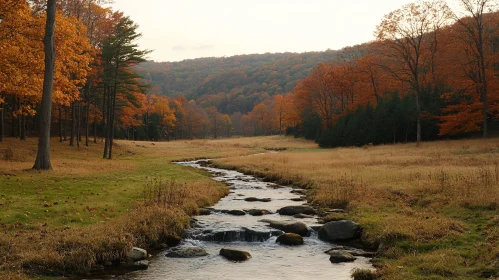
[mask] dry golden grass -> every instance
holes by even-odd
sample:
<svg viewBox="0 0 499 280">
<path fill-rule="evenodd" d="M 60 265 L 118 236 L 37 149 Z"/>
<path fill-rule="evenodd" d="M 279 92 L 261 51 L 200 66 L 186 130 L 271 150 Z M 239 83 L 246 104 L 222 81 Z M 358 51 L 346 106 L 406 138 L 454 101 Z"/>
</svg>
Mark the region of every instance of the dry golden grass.
<svg viewBox="0 0 499 280">
<path fill-rule="evenodd" d="M 493 266 L 495 258 L 492 253 L 477 249 L 480 241 L 497 253 L 497 231 L 491 230 L 483 234 L 483 228 L 499 208 L 499 139 L 478 139 L 375 146 L 356 148 L 316 149 L 290 151 L 257 155 L 241 158 L 236 157 L 217 160 L 217 164 L 241 170 L 282 182 L 292 183 L 309 188 L 309 201 L 319 207 L 344 208 L 349 209 L 349 216 L 364 225 L 364 238 L 374 244 L 384 243 L 386 249 L 383 256 L 386 260 L 380 269 L 390 279 L 442 279 L 453 278 L 470 279 L 480 275 L 472 266 L 481 268 Z M 448 257 L 450 263 L 447 268 L 437 259 L 443 256 Z M 411 268 L 405 274 L 395 267 L 407 265 Z M 462 255 L 466 255 L 468 263 L 463 266 Z M 498 267 L 489 275 L 499 275 Z M 432 262 L 421 266 L 414 258 L 423 263 Z M 458 249 L 451 250 L 453 242 Z M 411 264 L 408 260 L 416 262 Z"/>
</svg>

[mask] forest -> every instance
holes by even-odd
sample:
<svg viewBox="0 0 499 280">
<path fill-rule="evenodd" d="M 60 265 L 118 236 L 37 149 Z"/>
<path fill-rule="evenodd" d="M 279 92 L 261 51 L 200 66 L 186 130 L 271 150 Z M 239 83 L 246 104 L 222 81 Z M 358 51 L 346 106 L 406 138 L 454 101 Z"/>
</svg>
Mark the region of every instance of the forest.
<svg viewBox="0 0 499 280">
<path fill-rule="evenodd" d="M 105 1 L 97 0 L 87 1 L 66 0 L 60 2 L 57 10 L 55 40 L 58 57 L 55 74 L 51 134 L 73 146 L 85 145 L 100 138 L 105 139 L 104 157 L 112 158 L 112 142 L 114 138 L 138 140 L 164 140 L 283 134 L 289 134 L 315 140 L 323 147 L 358 145 L 428 140 L 481 134 L 485 136 L 497 130 L 498 102 L 497 54 L 499 49 L 498 15 L 490 1 L 465 1 L 461 12 L 453 12 L 444 1 L 424 1 L 408 4 L 386 15 L 375 29 L 376 40 L 336 51 L 242 55 L 230 57 L 190 59 L 179 62 L 156 62 L 148 60 L 149 50 L 141 50 L 137 43 L 139 36 L 137 23 L 122 13 L 107 7 Z M 5 136 L 17 137 L 22 140 L 37 135 L 43 73 L 43 32 L 44 24 L 43 1 L 8 0 L 0 9 L 2 21 L 0 27 L 0 142 Z"/>
</svg>

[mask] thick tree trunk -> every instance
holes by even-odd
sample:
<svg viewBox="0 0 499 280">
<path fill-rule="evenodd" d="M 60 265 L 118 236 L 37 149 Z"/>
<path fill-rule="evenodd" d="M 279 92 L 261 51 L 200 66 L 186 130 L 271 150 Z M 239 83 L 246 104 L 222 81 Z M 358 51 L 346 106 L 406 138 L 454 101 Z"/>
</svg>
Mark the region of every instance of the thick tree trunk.
<svg viewBox="0 0 499 280">
<path fill-rule="evenodd" d="M 45 64 L 43 88 L 43 92 L 40 110 L 40 118 L 38 148 L 37 156 L 33 168 L 37 170 L 48 170 L 52 169 L 50 159 L 50 136 L 51 114 L 52 105 L 53 85 L 55 62 L 55 55 L 56 55 L 54 43 L 54 35 L 56 11 L 56 0 L 47 0 L 47 15 L 44 42 Z"/>
</svg>

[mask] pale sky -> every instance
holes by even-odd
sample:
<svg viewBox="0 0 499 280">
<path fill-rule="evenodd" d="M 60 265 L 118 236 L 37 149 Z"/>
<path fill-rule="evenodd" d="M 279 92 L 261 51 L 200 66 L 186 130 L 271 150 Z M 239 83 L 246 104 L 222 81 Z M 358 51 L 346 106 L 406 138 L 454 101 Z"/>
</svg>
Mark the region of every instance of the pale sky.
<svg viewBox="0 0 499 280">
<path fill-rule="evenodd" d="M 175 61 L 203 57 L 217 57 L 244 54 L 272 52 L 297 52 L 333 50 L 369 41 L 374 39 L 373 32 L 384 15 L 412 1 L 409 0 L 244 0 L 114 0 L 113 9 L 122 11 L 140 26 L 139 31 L 144 35 L 138 42 L 141 48 L 155 50 L 148 57 L 156 61 Z"/>
</svg>

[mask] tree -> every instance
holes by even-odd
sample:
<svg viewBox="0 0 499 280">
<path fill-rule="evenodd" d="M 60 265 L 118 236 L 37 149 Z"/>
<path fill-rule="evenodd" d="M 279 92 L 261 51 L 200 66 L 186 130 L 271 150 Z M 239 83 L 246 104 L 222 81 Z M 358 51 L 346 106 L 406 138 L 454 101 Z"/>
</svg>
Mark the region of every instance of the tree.
<svg viewBox="0 0 499 280">
<path fill-rule="evenodd" d="M 145 50 L 138 50 L 138 45 L 134 42 L 142 35 L 137 32 L 138 25 L 133 22 L 129 17 L 125 17 L 120 13 L 114 13 L 113 18 L 116 23 L 113 29 L 113 33 L 103 44 L 102 53 L 104 94 L 105 143 L 104 147 L 103 158 L 107 158 L 112 159 L 112 153 L 115 130 L 116 114 L 116 98 L 118 94 L 125 94 L 129 93 L 132 87 L 135 92 L 135 86 L 140 88 L 144 87 L 138 81 L 139 76 L 130 70 L 132 67 L 141 62 L 145 61 L 145 56 L 151 51 Z"/>
<path fill-rule="evenodd" d="M 420 100 L 424 85 L 427 81 L 427 73 L 431 73 L 432 53 L 432 47 L 434 47 L 434 39 L 443 24 L 446 24 L 450 16 L 450 11 L 445 2 L 439 0 L 435 1 L 420 1 L 408 4 L 386 15 L 378 26 L 375 33 L 378 40 L 382 42 L 387 48 L 384 54 L 387 64 L 385 67 L 393 77 L 408 85 L 411 91 L 415 96 L 417 115 L 417 142 L 421 141 L 421 100 Z M 429 36 L 430 33 L 435 36 Z"/>
<path fill-rule="evenodd" d="M 45 63 L 42 102 L 40 112 L 40 131 L 38 143 L 38 150 L 37 155 L 33 169 L 40 170 L 48 170 L 52 169 L 50 159 L 50 137 L 51 115 L 52 104 L 53 86 L 55 66 L 55 55 L 54 36 L 56 12 L 56 0 L 48 0 L 46 14 L 47 14 L 44 43 Z"/>
<path fill-rule="evenodd" d="M 466 72 L 475 85 L 476 90 L 479 95 L 482 106 L 482 123 L 483 137 L 488 137 L 488 127 L 487 123 L 488 113 L 488 108 L 487 104 L 488 100 L 488 80 L 486 70 L 485 45 L 485 40 L 486 22 L 484 19 L 484 13 L 496 11 L 499 2 L 495 0 L 458 0 L 465 13 L 465 17 L 460 17 L 455 15 L 458 24 L 463 27 L 463 34 L 462 39 L 465 43 L 466 53 L 468 57 L 468 62 Z"/>
</svg>

